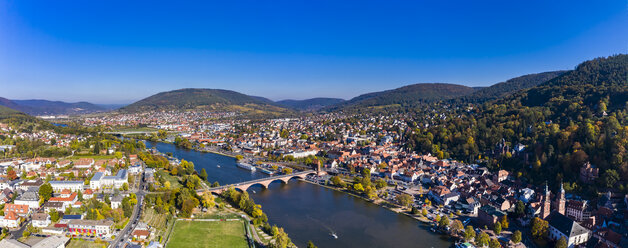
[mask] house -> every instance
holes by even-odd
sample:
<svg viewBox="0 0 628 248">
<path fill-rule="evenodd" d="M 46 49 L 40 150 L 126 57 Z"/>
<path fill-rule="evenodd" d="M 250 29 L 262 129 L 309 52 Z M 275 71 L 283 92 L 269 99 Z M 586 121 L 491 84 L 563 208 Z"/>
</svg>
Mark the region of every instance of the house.
<svg viewBox="0 0 628 248">
<path fill-rule="evenodd" d="M 37 180 L 32 180 L 24 181 L 15 188 L 20 189 L 24 191 L 38 191 L 40 186 L 43 185 L 43 181 L 40 179 L 35 179 Z"/>
<path fill-rule="evenodd" d="M 116 195 L 111 198 L 110 203 L 112 209 L 120 208 L 122 204 L 123 197 L 120 195 Z"/>
<path fill-rule="evenodd" d="M 84 182 L 82 181 L 51 181 L 49 182 L 52 187 L 54 192 L 60 192 L 64 190 L 65 189 L 75 192 L 82 191 L 84 186 Z"/>
<path fill-rule="evenodd" d="M 442 197 L 441 197 L 443 202 L 441 203 L 446 206 L 451 204 L 457 201 L 460 197 L 461 196 L 457 193 L 454 192 L 447 194 Z"/>
<path fill-rule="evenodd" d="M 80 235 L 86 235 L 102 237 L 109 237 L 112 235 L 112 231 L 113 221 L 107 220 L 93 220 L 71 219 L 68 224 L 68 231 L 75 234 Z"/>
<path fill-rule="evenodd" d="M 569 248 L 573 248 L 574 246 L 586 243 L 588 240 L 590 235 L 590 231 L 579 224 L 573 220 L 562 214 L 556 211 L 554 211 L 544 219 L 548 221 L 549 227 L 548 237 L 553 240 L 558 240 L 562 237 L 565 237 L 567 241 L 567 245 Z"/>
<path fill-rule="evenodd" d="M 485 205 L 481 207 L 480 207 L 478 211 L 478 217 L 481 223 L 492 226 L 494 224 L 499 221 L 501 217 L 506 215 L 506 213 L 499 210 L 493 206 L 489 205 Z"/>
<path fill-rule="evenodd" d="M 590 183 L 594 181 L 595 179 L 599 177 L 599 168 L 595 168 L 597 167 L 591 165 L 590 162 L 586 162 L 580 169 L 580 173 L 579 174 L 580 180 L 584 182 L 585 183 Z"/>
<path fill-rule="evenodd" d="M 37 192 L 31 191 L 26 191 L 20 195 L 15 199 L 14 203 L 20 205 L 26 205 L 30 208 L 33 209 L 37 209 L 40 207 L 39 202 L 39 196 Z"/>
<path fill-rule="evenodd" d="M 79 169 L 83 169 L 92 168 L 95 163 L 94 159 L 90 158 L 82 158 L 75 162 L 73 167 Z"/>
<path fill-rule="evenodd" d="M 53 209 L 57 211 L 58 212 L 62 212 L 65 210 L 63 202 L 51 202 L 49 201 L 44 203 L 43 208 L 45 212 L 49 212 Z"/>
<path fill-rule="evenodd" d="M 10 228 L 17 228 L 19 225 L 21 220 L 17 213 L 12 211 L 6 212 L 5 210 L 5 214 L 4 216 L 0 216 L 0 225 L 1 227 Z"/>
<path fill-rule="evenodd" d="M 588 208 L 587 201 L 572 200 L 568 200 L 566 206 L 566 208 L 565 215 L 570 218 L 578 222 L 581 222 L 590 217 L 590 213 L 587 208 Z"/>
<path fill-rule="evenodd" d="M 63 197 L 53 197 L 48 200 L 48 202 L 61 202 L 63 205 L 63 209 L 65 209 L 74 205 L 78 199 L 78 194 L 75 192 L 70 195 L 71 196 Z"/>
<path fill-rule="evenodd" d="M 9 212 L 15 212 L 18 216 L 23 217 L 25 217 L 29 215 L 30 213 L 30 209 L 28 205 L 10 204 L 5 204 L 4 210 L 5 214 Z"/>
<path fill-rule="evenodd" d="M 32 215 L 32 225 L 35 227 L 46 227 L 50 225 L 51 224 L 51 220 L 49 215 L 47 213 L 43 212 L 39 212 Z"/>
<path fill-rule="evenodd" d="M 96 172 L 90 181 L 90 187 L 92 190 L 97 189 L 111 189 L 109 188 L 117 189 L 121 188 L 123 184 L 128 182 L 128 170 L 122 169 L 114 176 L 106 176 L 101 172 Z"/>
<path fill-rule="evenodd" d="M 13 192 L 10 188 L 4 188 L 0 193 L 0 204 L 4 204 L 11 201 L 12 198 L 14 193 Z"/>
<path fill-rule="evenodd" d="M 505 170 L 499 170 L 494 176 L 494 181 L 498 182 L 502 182 L 502 181 L 506 180 L 509 174 L 509 172 Z"/>
<path fill-rule="evenodd" d="M 443 196 L 450 194 L 451 192 L 447 187 L 443 186 L 437 186 L 433 188 L 428 192 L 429 197 L 430 195 L 434 201 L 439 204 L 444 204 Z"/>
<path fill-rule="evenodd" d="M 0 242 L 0 247 L 7 248 L 65 248 L 69 242 L 71 238 L 60 236 L 51 236 L 40 240 L 34 244 L 31 243 L 31 245 L 20 242 L 14 239 L 5 239 Z"/>
<path fill-rule="evenodd" d="M 85 199 L 89 199 L 93 198 L 94 193 L 93 192 L 91 189 L 85 189 L 83 192 L 83 198 Z"/>
</svg>

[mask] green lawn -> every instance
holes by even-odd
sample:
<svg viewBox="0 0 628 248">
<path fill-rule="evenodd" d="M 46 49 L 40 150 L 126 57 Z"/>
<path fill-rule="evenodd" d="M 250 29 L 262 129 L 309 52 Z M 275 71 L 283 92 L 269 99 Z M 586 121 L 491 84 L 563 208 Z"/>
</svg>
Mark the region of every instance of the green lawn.
<svg viewBox="0 0 628 248">
<path fill-rule="evenodd" d="M 162 169 L 161 169 L 157 171 L 158 174 L 167 181 L 169 181 L 171 185 L 170 184 L 170 189 L 174 189 L 182 187 L 182 186 L 179 182 L 178 178 L 174 176 L 171 175 L 167 172 Z"/>
<path fill-rule="evenodd" d="M 107 244 L 103 243 L 97 243 L 89 241 L 81 240 L 73 240 L 75 239 L 71 240 L 67 247 L 68 248 L 102 248 L 107 247 Z"/>
<path fill-rule="evenodd" d="M 169 241 L 168 240 L 167 248 L 189 247 L 208 248 L 224 248 L 222 247 L 236 248 L 240 247 L 244 248 L 249 247 L 245 236 L 243 222 L 241 221 L 218 221 L 214 222 L 204 221 L 188 221 L 180 220 L 175 223 L 174 229 Z"/>
</svg>

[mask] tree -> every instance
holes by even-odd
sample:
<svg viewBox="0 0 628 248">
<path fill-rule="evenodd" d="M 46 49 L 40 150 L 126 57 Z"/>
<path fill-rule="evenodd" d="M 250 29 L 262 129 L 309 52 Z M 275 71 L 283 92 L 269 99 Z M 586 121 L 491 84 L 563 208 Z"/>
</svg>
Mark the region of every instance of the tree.
<svg viewBox="0 0 628 248">
<path fill-rule="evenodd" d="M 243 156 L 241 155 L 236 155 L 236 157 L 235 157 L 237 161 L 239 161 L 243 159 Z"/>
<path fill-rule="evenodd" d="M 487 246 L 489 243 L 490 238 L 488 234 L 484 232 L 482 232 L 476 237 L 475 242 L 477 246 L 482 247 Z"/>
<path fill-rule="evenodd" d="M 49 183 L 45 183 L 39 187 L 39 197 L 46 201 L 50 199 L 52 197 L 53 191 L 53 190 L 50 184 Z"/>
<path fill-rule="evenodd" d="M 451 230 L 456 233 L 463 231 L 464 227 L 464 226 L 460 220 L 456 219 L 450 225 Z"/>
<path fill-rule="evenodd" d="M 421 213 L 423 216 L 427 216 L 427 211 L 424 207 L 421 212 Z"/>
<path fill-rule="evenodd" d="M 398 194 L 396 197 L 397 202 L 402 206 L 404 207 L 408 207 L 413 201 L 413 197 L 408 194 L 401 193 L 403 194 Z"/>
<path fill-rule="evenodd" d="M 353 185 L 354 190 L 359 192 L 363 192 L 364 190 L 364 188 L 362 184 L 361 183 L 357 183 Z"/>
<path fill-rule="evenodd" d="M 449 218 L 447 216 L 443 216 L 439 222 L 439 226 L 442 227 L 444 227 L 449 226 L 450 222 Z"/>
<path fill-rule="evenodd" d="M 497 239 L 490 239 L 489 248 L 501 248 L 501 245 Z"/>
<path fill-rule="evenodd" d="M 54 208 L 50 210 L 49 215 L 50 217 L 52 222 L 56 222 L 59 221 L 60 217 L 59 213 Z"/>
<path fill-rule="evenodd" d="M 206 172 L 205 168 L 202 168 L 200 175 L 199 175 L 201 179 L 206 180 L 207 180 L 208 176 L 207 172 Z"/>
<path fill-rule="evenodd" d="M 338 176 L 333 176 L 331 179 L 331 181 L 335 186 L 342 187 L 342 188 L 346 187 L 346 185 L 344 181 Z"/>
<path fill-rule="evenodd" d="M 128 183 L 125 182 L 122 186 L 122 190 L 124 191 L 128 191 L 129 190 L 129 186 Z"/>
<path fill-rule="evenodd" d="M 536 217 L 532 219 L 531 228 L 531 235 L 535 238 L 543 238 L 547 236 L 548 226 L 548 222 L 544 220 L 537 217 Z"/>
<path fill-rule="evenodd" d="M 285 167 L 282 169 L 282 173 L 288 175 L 288 174 L 292 174 L 293 173 L 293 169 L 288 167 Z"/>
<path fill-rule="evenodd" d="M 525 206 L 523 202 L 524 201 L 518 200 L 516 204 L 515 211 L 517 217 L 523 217 L 525 214 Z"/>
<path fill-rule="evenodd" d="M 272 242 L 271 247 L 276 248 L 285 248 L 291 243 L 290 239 L 283 229 L 284 228 L 277 228 L 276 234 L 274 236 L 275 239 L 275 243 L 273 243 Z"/>
<path fill-rule="evenodd" d="M 308 240 L 307 247 L 308 248 L 317 248 L 316 244 L 315 246 L 314 244 L 311 240 L 309 242 Z"/>
<path fill-rule="evenodd" d="M 218 187 L 221 185 L 216 181 L 210 186 L 213 187 Z"/>
<path fill-rule="evenodd" d="M 567 244 L 566 240 L 564 236 L 562 236 L 557 242 L 555 246 L 555 248 L 566 248 L 568 247 Z"/>
<path fill-rule="evenodd" d="M 464 237 L 465 241 L 469 241 L 475 238 L 476 234 L 476 233 L 472 226 L 471 227 L 470 225 L 465 228 Z"/>
<path fill-rule="evenodd" d="M 520 241 L 521 243 L 522 233 L 518 230 L 516 230 L 513 234 L 511 239 L 513 243 L 518 244 Z"/>
<path fill-rule="evenodd" d="M 14 180 L 18 178 L 16 171 L 11 167 L 8 167 L 7 172 L 7 176 L 10 180 Z"/>
<path fill-rule="evenodd" d="M 500 222 L 502 229 L 508 229 L 509 227 L 509 223 L 506 215 L 505 215 L 501 217 Z"/>
<path fill-rule="evenodd" d="M 496 235 L 499 235 L 500 234 L 502 230 L 502 226 L 501 226 L 500 222 L 496 222 L 493 226 L 493 231 L 494 231 Z"/>
<path fill-rule="evenodd" d="M 602 177 L 601 176 L 602 180 L 603 185 L 604 185 L 609 188 L 613 187 L 619 179 L 619 175 L 616 170 L 610 169 L 608 170 L 606 170 Z"/>
<path fill-rule="evenodd" d="M 204 192 L 202 196 L 202 203 L 205 208 L 209 208 L 215 206 L 214 197 L 210 192 Z"/>
</svg>

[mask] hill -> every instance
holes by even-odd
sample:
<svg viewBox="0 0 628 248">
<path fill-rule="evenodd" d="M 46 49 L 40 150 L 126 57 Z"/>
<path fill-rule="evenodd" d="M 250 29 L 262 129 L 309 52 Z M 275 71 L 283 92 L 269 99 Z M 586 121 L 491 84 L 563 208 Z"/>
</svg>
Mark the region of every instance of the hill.
<svg viewBox="0 0 628 248">
<path fill-rule="evenodd" d="M 495 84 L 488 87 L 477 87 L 475 92 L 470 95 L 461 97 L 462 101 L 480 102 L 497 99 L 516 92 L 520 90 L 528 89 L 546 82 L 566 72 L 567 71 L 554 71 L 532 74 L 522 76 L 510 79 L 506 81 Z"/>
<path fill-rule="evenodd" d="M 282 107 L 276 106 L 274 102 L 265 98 L 246 95 L 238 92 L 228 90 L 216 89 L 181 89 L 159 93 L 143 99 L 120 109 L 121 112 L 136 112 L 158 110 L 173 110 L 171 109 L 185 110 L 200 109 L 218 111 L 234 111 L 243 113 L 250 116 L 276 116 L 290 113 L 290 111 Z"/>
<path fill-rule="evenodd" d="M 68 103 L 60 101 L 36 100 L 11 100 L 0 97 L 0 105 L 32 115 L 74 115 L 98 112 L 102 112 L 106 110 L 105 108 L 86 102 Z"/>
<path fill-rule="evenodd" d="M 341 110 L 348 111 L 369 108 L 402 107 L 414 107 L 423 103 L 427 103 L 442 100 L 447 100 L 471 94 L 476 90 L 466 86 L 453 84 L 439 83 L 421 83 L 401 87 L 396 89 L 372 93 L 364 94 L 341 103 L 330 107 L 331 110 Z"/>
<path fill-rule="evenodd" d="M 418 119 L 411 132 L 406 133 L 408 140 L 408 148 L 422 152 L 435 154 L 441 157 L 450 157 L 471 162 L 478 162 L 477 158 L 481 157 L 480 162 L 486 163 L 491 169 L 507 169 L 531 183 L 542 183 L 548 180 L 552 185 L 563 180 L 569 183 L 570 190 L 577 190 L 594 195 L 596 191 L 616 187 L 627 188 L 618 180 L 628 180 L 628 85 L 628 55 L 618 55 L 583 62 L 573 70 L 565 72 L 550 80 L 528 89 L 521 90 L 503 97 L 470 108 L 441 108 L 436 104 L 426 107 L 423 112 L 417 113 Z M 600 170 L 600 176 L 594 184 L 587 184 L 595 187 L 582 187 L 578 177 L 580 168 L 588 161 Z M 513 151 L 516 144 L 521 144 L 526 148 L 522 151 Z M 444 114 L 443 118 L 433 118 L 431 111 Z"/>
<path fill-rule="evenodd" d="M 325 107 L 333 105 L 338 104 L 345 101 L 344 99 L 334 98 L 310 98 L 312 99 L 298 100 L 292 100 L 290 99 L 278 101 L 275 103 L 284 107 L 302 111 L 313 111 L 321 109 Z"/>
</svg>

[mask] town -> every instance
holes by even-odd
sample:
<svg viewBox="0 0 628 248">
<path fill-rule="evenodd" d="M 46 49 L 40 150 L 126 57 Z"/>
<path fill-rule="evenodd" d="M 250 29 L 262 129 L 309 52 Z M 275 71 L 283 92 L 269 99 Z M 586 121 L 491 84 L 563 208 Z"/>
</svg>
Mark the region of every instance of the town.
<svg viewBox="0 0 628 248">
<path fill-rule="evenodd" d="M 410 216 L 431 226 L 431 231 L 453 237 L 459 247 L 542 247 L 545 242 L 562 243 L 567 247 L 590 245 L 597 247 L 625 247 L 625 217 L 628 195 L 610 191 L 596 199 L 586 199 L 579 195 L 566 192 L 562 184 L 529 184 L 505 170 L 491 170 L 477 164 L 469 164 L 430 154 L 420 154 L 406 149 L 401 132 L 409 128 L 407 116 L 345 116 L 333 114 L 312 118 L 270 119 L 266 121 L 208 120 L 212 116 L 233 117 L 232 113 L 196 113 L 171 111 L 167 113 L 90 117 L 81 120 L 84 126 L 104 128 L 105 132 L 124 134 L 126 140 L 135 138 L 170 143 L 187 148 L 233 156 L 252 169 L 262 170 L 271 175 L 289 175 L 298 171 L 313 170 L 324 172 L 307 176 L 306 181 L 348 193 L 396 212 Z M 185 168 L 187 162 L 144 146 L 115 138 L 91 145 L 91 135 L 61 135 L 49 130 L 34 133 L 18 132 L 6 124 L 1 124 L 2 135 L 11 139 L 40 141 L 51 147 L 71 148 L 72 154 L 60 157 L 35 157 L 26 159 L 11 156 L 16 145 L 3 145 L 4 158 L 0 164 L 3 216 L 0 220 L 3 231 L 2 247 L 28 247 L 19 242 L 37 236 L 39 241 L 30 241 L 32 247 L 56 247 L 78 237 L 81 241 L 118 247 L 118 243 L 161 248 L 165 230 L 157 230 L 141 220 L 147 207 L 141 201 L 148 194 L 172 187 L 170 174 L 178 175 L 154 164 L 161 157 L 174 167 Z M 600 177 L 600 171 L 588 162 L 581 169 L 579 178 L 582 183 L 592 183 Z M 526 149 L 523 145 L 506 146 L 497 143 L 495 151 L 523 157 Z M 197 182 L 194 190 L 217 187 L 217 183 Z M 208 206 L 196 200 L 195 210 L 187 210 L 195 213 Z M 203 178 L 203 173 L 192 172 L 188 174 Z M 141 125 L 141 131 L 127 131 Z"/>
</svg>

